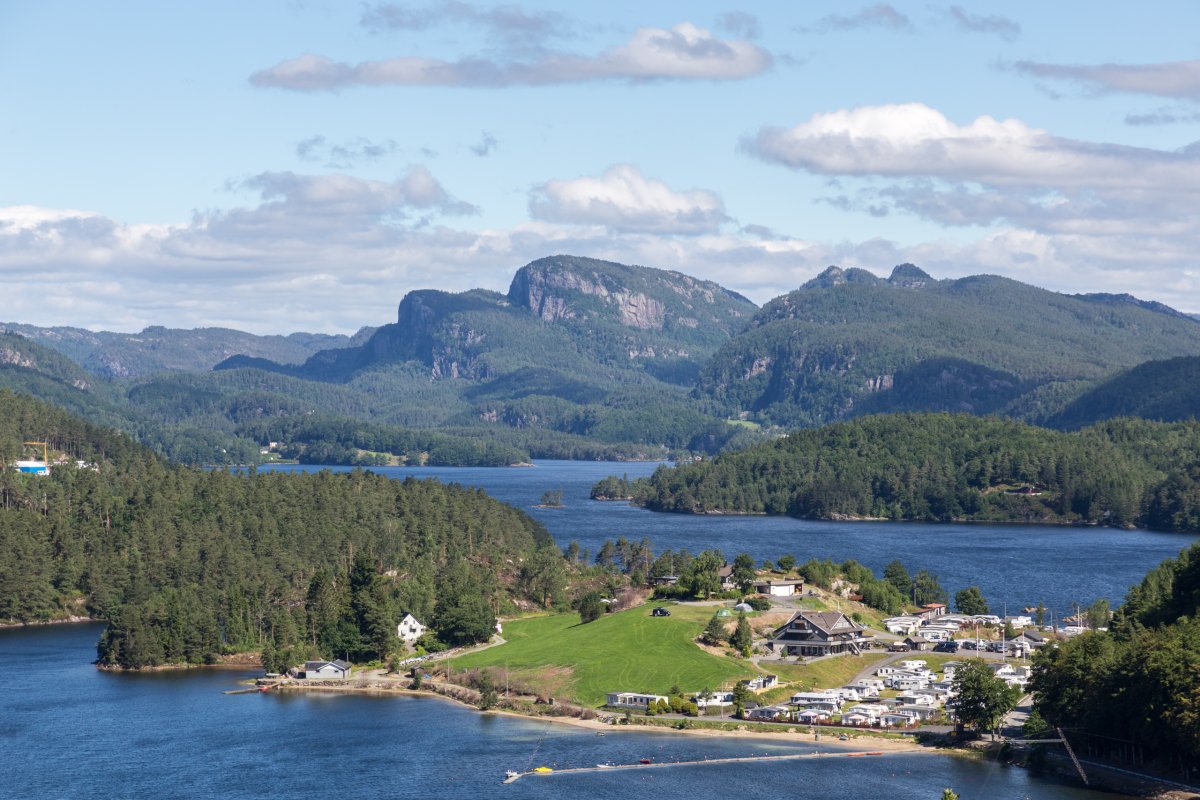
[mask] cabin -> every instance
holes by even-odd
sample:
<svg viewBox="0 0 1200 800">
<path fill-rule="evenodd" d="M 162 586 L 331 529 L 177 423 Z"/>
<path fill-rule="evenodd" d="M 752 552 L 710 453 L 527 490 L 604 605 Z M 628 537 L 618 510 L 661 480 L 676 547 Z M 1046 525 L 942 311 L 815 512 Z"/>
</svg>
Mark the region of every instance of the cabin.
<svg viewBox="0 0 1200 800">
<path fill-rule="evenodd" d="M 770 650 L 786 656 L 820 656 L 845 653 L 860 654 L 868 641 L 864 636 L 865 628 L 838 611 L 803 611 L 797 611 L 789 621 L 774 631 L 768 639 L 767 645 Z"/>
<path fill-rule="evenodd" d="M 296 677 L 303 680 L 347 680 L 351 674 L 351 664 L 341 659 L 332 661 L 305 661 L 303 669 Z"/>
<path fill-rule="evenodd" d="M 613 708 L 625 708 L 644 711 L 653 703 L 660 701 L 666 702 L 668 698 L 664 696 L 632 692 L 609 692 L 607 696 L 606 705 Z"/>
<path fill-rule="evenodd" d="M 787 708 L 779 706 L 768 706 L 753 709 L 746 714 L 747 718 L 751 720 L 764 721 L 778 721 L 785 720 L 790 712 Z"/>
<path fill-rule="evenodd" d="M 417 641 L 420 637 L 426 633 L 427 627 L 421 623 L 410 613 L 406 613 L 397 626 L 397 637 L 407 645 L 411 645 Z"/>
<path fill-rule="evenodd" d="M 903 640 L 908 649 L 914 651 L 927 651 L 932 649 L 933 645 L 933 641 L 921 635 L 907 637 Z"/>
<path fill-rule="evenodd" d="M 753 589 L 757 593 L 773 597 L 787 597 L 802 594 L 804 586 L 804 579 L 784 579 L 780 580 L 757 580 L 753 585 Z"/>
<path fill-rule="evenodd" d="M 738 682 L 745 686 L 751 691 L 757 692 L 775 687 L 778 682 L 778 676 L 771 674 L 763 674 L 751 679 L 746 679 Z"/>
</svg>

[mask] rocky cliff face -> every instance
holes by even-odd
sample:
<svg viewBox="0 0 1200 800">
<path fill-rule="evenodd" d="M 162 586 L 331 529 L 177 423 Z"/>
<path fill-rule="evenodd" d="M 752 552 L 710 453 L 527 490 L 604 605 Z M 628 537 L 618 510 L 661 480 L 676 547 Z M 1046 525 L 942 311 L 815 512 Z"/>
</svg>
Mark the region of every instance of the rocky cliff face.
<svg viewBox="0 0 1200 800">
<path fill-rule="evenodd" d="M 714 320 L 730 333 L 754 312 L 754 306 L 748 300 L 711 282 L 699 280 L 676 272 L 624 265 L 593 259 L 568 256 L 556 256 L 535 261 L 518 271 L 508 293 L 509 301 L 548 322 L 608 317 L 627 327 L 643 330 L 660 331 L 670 327 L 693 329 Z"/>
</svg>

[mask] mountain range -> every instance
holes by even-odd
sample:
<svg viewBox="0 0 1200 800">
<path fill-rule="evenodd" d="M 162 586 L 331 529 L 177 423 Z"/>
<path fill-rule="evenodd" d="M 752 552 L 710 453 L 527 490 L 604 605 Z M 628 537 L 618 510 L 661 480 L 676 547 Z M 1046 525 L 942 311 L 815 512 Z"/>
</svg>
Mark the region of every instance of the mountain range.
<svg viewBox="0 0 1200 800">
<path fill-rule="evenodd" d="M 243 461 L 258 459 L 260 447 L 275 441 L 285 455 L 329 463 L 514 463 L 535 457 L 639 458 L 734 449 L 790 429 L 875 413 L 935 411 L 999 414 L 1039 424 L 1073 428 L 1120 413 L 1176 420 L 1195 415 L 1194 387 L 1200 378 L 1200 323 L 1168 307 L 1121 294 L 1064 295 L 991 275 L 939 281 L 911 264 L 899 265 L 886 280 L 862 269 L 831 267 L 800 288 L 761 307 L 720 285 L 675 272 L 571 256 L 553 256 L 518 269 L 507 292 L 417 290 L 403 296 L 393 323 L 364 327 L 353 337 L 307 334 L 262 337 L 223 329 L 175 330 L 153 327 L 135 335 L 8 324 L 0 338 L 0 385 L 49 399 L 84 416 L 123 428 L 180 461 Z"/>
</svg>

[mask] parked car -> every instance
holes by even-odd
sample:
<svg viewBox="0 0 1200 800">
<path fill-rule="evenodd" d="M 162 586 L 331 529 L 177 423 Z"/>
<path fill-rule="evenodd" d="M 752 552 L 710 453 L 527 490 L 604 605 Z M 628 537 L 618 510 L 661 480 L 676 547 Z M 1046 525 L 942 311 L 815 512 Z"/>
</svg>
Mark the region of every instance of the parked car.
<svg viewBox="0 0 1200 800">
<path fill-rule="evenodd" d="M 663 617 L 670 616 L 670 611 L 664 607 L 655 607 L 652 611 L 651 615 L 657 617 Z"/>
<path fill-rule="evenodd" d="M 934 652 L 939 652 L 954 653 L 958 651 L 959 647 L 958 642 L 951 640 L 937 643 L 933 649 Z"/>
</svg>

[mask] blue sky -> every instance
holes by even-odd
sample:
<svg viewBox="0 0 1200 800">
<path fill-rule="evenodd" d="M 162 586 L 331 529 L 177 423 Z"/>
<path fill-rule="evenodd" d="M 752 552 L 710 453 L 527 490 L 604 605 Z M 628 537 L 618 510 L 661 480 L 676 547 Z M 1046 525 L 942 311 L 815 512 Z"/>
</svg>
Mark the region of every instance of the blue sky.
<svg viewBox="0 0 1200 800">
<path fill-rule="evenodd" d="M 796 287 L 831 263 L 885 273 L 907 260 L 942 278 L 988 271 L 1065 292 L 1125 292 L 1200 312 L 1200 7 L 1193 2 L 1133 4 L 1055 3 L 722 3 L 492 4 L 454 3 L 6 3 L 0 18 L 0 271 L 6 286 L 2 320 L 119 330 L 222 325 L 260 332 L 342 331 L 390 321 L 404 292 L 418 288 L 504 290 L 517 267 L 546 254 L 571 253 L 671 269 L 721 282 L 760 303 Z"/>
</svg>

